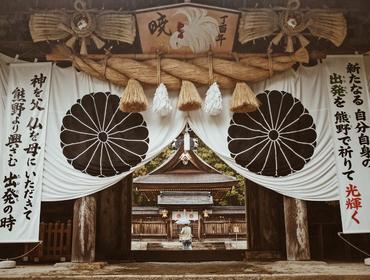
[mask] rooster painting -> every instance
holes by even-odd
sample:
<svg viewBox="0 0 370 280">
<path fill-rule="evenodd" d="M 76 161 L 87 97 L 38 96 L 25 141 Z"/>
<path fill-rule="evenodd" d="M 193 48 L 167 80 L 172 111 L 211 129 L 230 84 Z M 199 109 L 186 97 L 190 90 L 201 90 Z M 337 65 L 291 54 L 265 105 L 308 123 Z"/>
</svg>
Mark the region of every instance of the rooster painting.
<svg viewBox="0 0 370 280">
<path fill-rule="evenodd" d="M 178 49 L 184 47 L 189 47 L 193 53 L 198 53 L 205 52 L 215 45 L 217 37 L 219 33 L 218 21 L 214 18 L 207 15 L 207 10 L 203 9 L 190 7 L 180 9 L 176 14 L 182 14 L 186 16 L 188 22 L 177 22 L 177 31 L 172 33 L 169 41 L 171 49 Z"/>
</svg>

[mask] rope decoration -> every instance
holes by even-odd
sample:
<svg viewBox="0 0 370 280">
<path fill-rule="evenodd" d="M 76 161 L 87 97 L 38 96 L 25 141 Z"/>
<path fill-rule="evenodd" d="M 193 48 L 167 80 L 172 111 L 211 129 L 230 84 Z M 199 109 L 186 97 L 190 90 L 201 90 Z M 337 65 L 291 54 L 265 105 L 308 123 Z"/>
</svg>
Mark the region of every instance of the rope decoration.
<svg viewBox="0 0 370 280">
<path fill-rule="evenodd" d="M 250 111 L 255 110 L 260 105 L 253 92 L 245 82 L 253 83 L 267 79 L 275 72 L 281 72 L 289 69 L 297 62 L 307 61 L 308 53 L 302 49 L 293 54 L 273 57 L 249 56 L 236 61 L 208 56 L 192 58 L 187 61 L 171 58 L 162 58 L 158 55 L 157 59 L 141 60 L 111 56 L 102 62 L 96 61 L 86 56 L 77 56 L 61 46 L 56 52 L 71 58 L 74 66 L 78 69 L 99 79 L 108 81 L 121 86 L 130 85 L 126 89 L 121 101 L 121 109 L 127 112 L 134 112 L 146 110 L 148 103 L 140 83 L 158 87 L 153 102 L 153 110 L 164 116 L 168 114 L 172 108 L 168 96 L 167 90 L 180 90 L 178 109 L 185 111 L 200 109 L 203 104 L 194 84 L 201 85 L 209 85 L 212 93 L 203 106 L 204 110 L 211 115 L 218 115 L 222 109 L 222 98 L 220 89 L 234 89 L 234 98 L 230 109 L 235 112 Z"/>
</svg>

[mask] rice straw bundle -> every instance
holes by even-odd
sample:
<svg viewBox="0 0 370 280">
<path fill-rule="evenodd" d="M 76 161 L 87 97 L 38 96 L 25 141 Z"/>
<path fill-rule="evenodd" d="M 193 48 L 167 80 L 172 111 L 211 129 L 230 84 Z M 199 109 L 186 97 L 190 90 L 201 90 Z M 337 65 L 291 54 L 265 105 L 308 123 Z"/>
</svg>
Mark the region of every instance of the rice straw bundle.
<svg viewBox="0 0 370 280">
<path fill-rule="evenodd" d="M 244 58 L 238 60 L 242 63 L 252 66 L 257 67 L 268 70 L 270 69 L 270 63 L 268 58 L 262 57 L 253 56 Z M 273 71 L 281 72 L 291 68 L 295 63 L 294 61 L 283 63 L 277 62 L 272 59 L 272 61 L 271 66 Z"/>
<path fill-rule="evenodd" d="M 258 9 L 252 10 L 242 13 L 240 20 L 239 29 L 238 28 L 239 36 L 239 42 L 243 44 L 256 39 L 269 36 L 275 32 L 278 28 L 278 17 L 276 13 L 271 9 Z"/>
<path fill-rule="evenodd" d="M 99 73 L 102 78 L 111 82 L 114 84 L 121 86 L 126 86 L 128 82 L 128 78 L 126 76 L 119 72 L 111 68 L 106 66 L 106 63 L 102 62 L 97 62 L 91 59 L 83 57 L 82 60 L 94 70 Z"/>
<path fill-rule="evenodd" d="M 269 71 L 263 69 L 241 64 L 237 62 L 218 58 L 213 58 L 213 71 L 232 78 L 236 80 L 242 80 L 244 81 L 255 82 L 263 80 L 269 77 L 270 74 Z M 191 60 L 192 63 L 199 66 L 206 67 L 207 65 L 207 57 L 196 58 Z M 216 75 L 215 78 L 216 80 Z"/>
<path fill-rule="evenodd" d="M 177 106 L 179 110 L 184 111 L 190 111 L 199 109 L 202 105 L 202 100 L 195 86 L 192 82 L 183 79 Z"/>
<path fill-rule="evenodd" d="M 139 82 L 137 80 L 133 79 L 129 79 L 129 80 L 125 89 L 124 90 L 120 100 L 119 109 L 123 112 L 137 112 L 144 111 L 146 110 L 148 105 L 148 101 L 145 95 L 143 88 Z"/>
<path fill-rule="evenodd" d="M 49 41 L 56 40 L 61 40 L 67 38 L 71 34 L 64 30 L 59 28 L 59 23 L 69 24 L 70 16 L 63 12 L 55 11 L 51 12 L 39 12 L 35 13 L 30 16 L 29 25 L 30 32 L 33 42 Z"/>
<path fill-rule="evenodd" d="M 308 12 L 307 11 L 307 15 L 311 20 L 310 24 L 308 28 L 312 35 L 320 38 L 324 38 L 331 41 L 335 46 L 339 47 L 343 42 L 346 36 L 347 32 L 347 26 L 345 18 L 343 14 L 338 12 L 333 12 L 321 10 L 312 10 Z"/>
<path fill-rule="evenodd" d="M 92 76 L 98 79 L 103 80 L 104 80 L 103 76 L 101 75 L 91 67 L 80 57 L 76 56 L 72 56 L 72 63 L 75 68 Z"/>
<path fill-rule="evenodd" d="M 96 16 L 96 28 L 94 32 L 100 37 L 108 40 L 124 42 L 129 44 L 133 44 L 136 34 L 136 26 L 135 19 L 134 15 L 126 13 L 110 11 L 103 11 Z"/>
<path fill-rule="evenodd" d="M 157 71 L 155 65 L 151 66 L 145 63 L 134 60 L 135 59 L 123 58 L 111 57 L 107 62 L 108 66 L 117 71 L 129 77 L 148 84 L 154 85 L 158 85 L 157 78 Z M 180 88 L 180 79 L 174 77 L 166 73 L 161 73 L 161 79 L 166 85 L 170 89 L 176 89 Z"/>
<path fill-rule="evenodd" d="M 273 57 L 273 61 L 275 62 L 282 63 L 297 62 L 308 63 L 309 61 L 309 54 L 306 48 L 299 48 L 293 55 L 281 56 Z"/>
<path fill-rule="evenodd" d="M 256 96 L 249 86 L 244 82 L 238 82 L 235 87 L 232 98 L 232 101 L 230 109 L 232 112 L 236 112 L 243 113 L 256 111 L 260 105 L 260 103 Z"/>
<path fill-rule="evenodd" d="M 201 66 L 205 65 L 195 65 L 191 63 L 182 61 L 177 59 L 163 58 L 161 61 L 161 69 L 167 73 L 177 77 L 180 77 L 185 80 L 190 80 L 199 84 L 208 85 L 209 81 L 208 77 L 209 71 L 205 68 Z M 214 78 L 222 88 L 233 88 L 235 84 L 233 80 L 227 77 L 214 73 Z M 155 65 L 156 61 L 154 60 L 149 60 L 144 63 L 151 65 Z M 164 79 L 163 72 L 161 72 L 162 80 L 168 86 Z M 181 87 L 179 86 L 177 89 Z"/>
</svg>

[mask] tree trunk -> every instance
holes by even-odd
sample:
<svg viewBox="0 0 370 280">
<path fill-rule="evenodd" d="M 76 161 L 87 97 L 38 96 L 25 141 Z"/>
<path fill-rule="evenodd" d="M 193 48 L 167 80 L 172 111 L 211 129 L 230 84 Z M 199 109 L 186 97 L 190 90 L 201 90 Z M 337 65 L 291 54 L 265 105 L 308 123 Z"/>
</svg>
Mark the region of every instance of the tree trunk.
<svg viewBox="0 0 370 280">
<path fill-rule="evenodd" d="M 72 246 L 72 250 L 71 261 L 79 263 L 80 262 L 95 262 L 95 251 L 96 229 L 96 201 L 94 195 L 88 195 L 90 196 L 83 197 L 76 200 L 74 206 L 73 223 Z"/>
<path fill-rule="evenodd" d="M 307 209 L 306 203 L 305 201 L 288 197 L 284 197 L 284 214 L 285 220 L 286 242 L 286 246 L 287 260 L 297 261 L 310 260 L 310 255 L 309 236 L 308 232 Z"/>
</svg>

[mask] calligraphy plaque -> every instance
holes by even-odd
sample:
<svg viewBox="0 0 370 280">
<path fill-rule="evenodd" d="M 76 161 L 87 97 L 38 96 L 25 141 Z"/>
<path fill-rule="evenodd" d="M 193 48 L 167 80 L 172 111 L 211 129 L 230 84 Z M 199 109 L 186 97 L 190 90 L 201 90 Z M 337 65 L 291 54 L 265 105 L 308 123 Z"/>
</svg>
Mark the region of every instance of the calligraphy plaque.
<svg viewBox="0 0 370 280">
<path fill-rule="evenodd" d="M 166 53 L 203 53 L 211 50 L 214 52 L 231 52 L 233 47 L 235 33 L 236 33 L 239 15 L 238 11 L 226 9 L 220 9 L 203 5 L 187 4 L 181 4 L 136 11 L 136 16 L 140 40 L 143 53 L 154 53 L 158 51 Z"/>
</svg>

